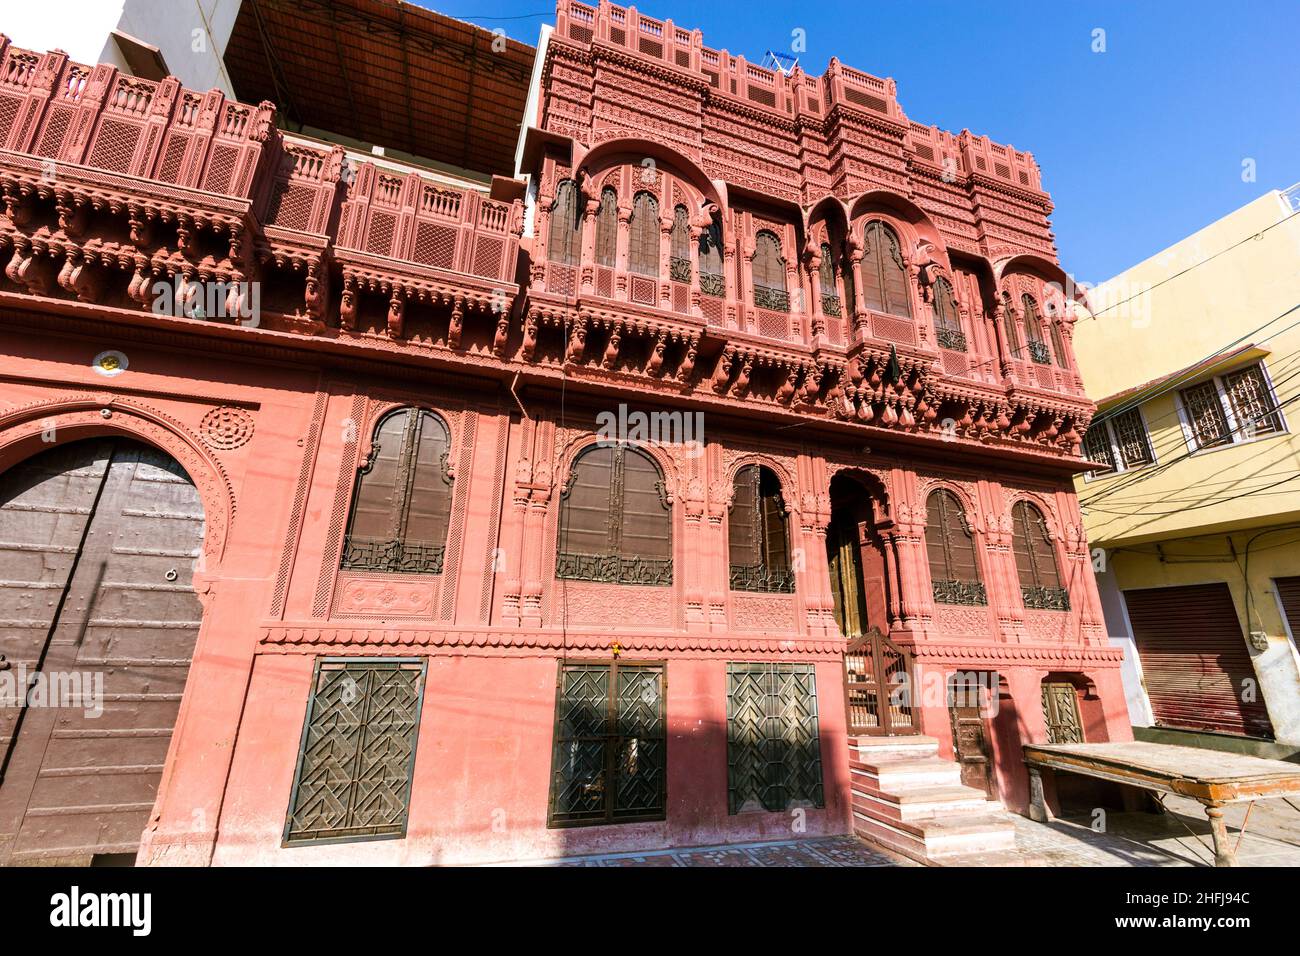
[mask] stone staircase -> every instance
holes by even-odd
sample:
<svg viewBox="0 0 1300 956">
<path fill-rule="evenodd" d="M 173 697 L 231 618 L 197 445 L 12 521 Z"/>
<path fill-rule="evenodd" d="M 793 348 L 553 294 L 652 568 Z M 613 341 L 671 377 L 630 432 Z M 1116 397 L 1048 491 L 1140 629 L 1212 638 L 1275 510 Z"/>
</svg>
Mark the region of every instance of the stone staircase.
<svg viewBox="0 0 1300 956">
<path fill-rule="evenodd" d="M 989 800 L 982 791 L 961 784 L 958 764 L 938 756 L 938 740 L 924 736 L 901 737 L 853 737 L 849 738 L 851 794 L 854 831 L 858 836 L 925 864 L 941 865 L 965 854 L 1009 850 L 1015 847 L 1015 821 L 998 801 Z"/>
</svg>

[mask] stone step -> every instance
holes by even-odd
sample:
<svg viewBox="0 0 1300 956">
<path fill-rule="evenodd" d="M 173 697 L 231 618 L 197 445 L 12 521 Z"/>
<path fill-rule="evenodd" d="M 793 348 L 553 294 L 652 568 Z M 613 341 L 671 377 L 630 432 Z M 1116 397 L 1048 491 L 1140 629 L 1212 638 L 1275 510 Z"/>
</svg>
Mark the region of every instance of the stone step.
<svg viewBox="0 0 1300 956">
<path fill-rule="evenodd" d="M 938 742 L 936 738 L 926 736 L 916 735 L 903 737 L 849 737 L 850 754 L 864 760 L 870 760 L 876 757 L 893 754 L 915 756 L 933 756 L 938 754 Z"/>
<path fill-rule="evenodd" d="M 924 786 L 892 791 L 881 791 L 875 788 L 855 785 L 851 789 L 851 803 L 854 808 L 872 809 L 893 820 L 912 821 L 930 818 L 940 815 L 987 814 L 990 808 L 986 795 L 978 789 L 964 786 Z"/>
<path fill-rule="evenodd" d="M 965 813 L 955 816 L 944 816 L 912 821 L 891 820 L 864 808 L 854 807 L 854 834 L 923 863 L 934 863 L 968 854 L 994 852 L 1015 849 L 1015 823 L 1006 813 Z"/>
<path fill-rule="evenodd" d="M 851 781 L 864 776 L 877 790 L 888 791 L 909 787 L 936 786 L 961 786 L 960 769 L 956 763 L 937 757 L 915 757 L 905 756 L 873 756 L 871 760 L 850 759 Z"/>
</svg>

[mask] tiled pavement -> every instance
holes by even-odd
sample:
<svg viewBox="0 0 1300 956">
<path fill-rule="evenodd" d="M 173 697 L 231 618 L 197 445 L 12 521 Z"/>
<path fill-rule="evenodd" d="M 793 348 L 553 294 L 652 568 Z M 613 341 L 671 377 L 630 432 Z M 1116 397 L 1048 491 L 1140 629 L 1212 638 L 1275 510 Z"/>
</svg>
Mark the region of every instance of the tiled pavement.
<svg viewBox="0 0 1300 956">
<path fill-rule="evenodd" d="M 1213 863 L 1209 828 L 1199 803 L 1169 795 L 1166 814 L 1107 813 L 1103 832 L 1094 831 L 1091 818 L 1059 820 L 1044 825 L 1016 816 L 1016 850 L 965 856 L 947 862 L 957 866 L 1207 866 Z M 852 837 L 823 838 L 575 857 L 533 863 L 544 866 L 867 867 L 915 865 Z M 1300 800 L 1293 806 L 1279 799 L 1256 803 L 1237 851 L 1241 866 L 1300 866 Z M 1224 810 L 1231 840 L 1237 840 L 1246 810 L 1245 805 L 1233 805 Z"/>
<path fill-rule="evenodd" d="M 873 867 L 903 865 L 909 861 L 899 861 L 855 838 L 844 836 L 655 851 L 643 853 L 623 853 L 575 857 L 556 860 L 540 861 L 533 865 L 552 866 L 602 866 L 739 867 Z"/>
</svg>

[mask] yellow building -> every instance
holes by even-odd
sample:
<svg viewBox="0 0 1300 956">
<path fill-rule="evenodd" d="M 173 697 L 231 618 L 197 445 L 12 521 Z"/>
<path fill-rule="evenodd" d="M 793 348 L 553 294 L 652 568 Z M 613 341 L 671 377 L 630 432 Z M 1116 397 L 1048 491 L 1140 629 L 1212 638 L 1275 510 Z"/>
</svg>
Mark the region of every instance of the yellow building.
<svg viewBox="0 0 1300 956">
<path fill-rule="evenodd" d="M 1074 327 L 1074 344 L 1086 387 L 1100 408 L 1085 438 L 1084 455 L 1100 467 L 1077 481 L 1111 640 L 1126 649 L 1125 682 L 1136 736 L 1289 757 L 1300 752 L 1300 373 L 1300 186 L 1268 193 L 1087 293 L 1089 307 Z"/>
</svg>

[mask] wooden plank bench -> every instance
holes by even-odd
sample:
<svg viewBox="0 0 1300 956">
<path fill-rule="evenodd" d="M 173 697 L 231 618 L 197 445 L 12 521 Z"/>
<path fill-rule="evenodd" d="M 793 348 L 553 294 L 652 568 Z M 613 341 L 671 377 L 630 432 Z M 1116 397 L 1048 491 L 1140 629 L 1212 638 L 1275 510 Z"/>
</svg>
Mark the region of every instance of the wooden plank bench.
<svg viewBox="0 0 1300 956">
<path fill-rule="evenodd" d="M 1216 866 L 1237 866 L 1235 847 L 1229 841 L 1223 817 L 1224 805 L 1300 794 L 1300 765 L 1219 751 L 1150 742 L 1066 744 L 1025 744 L 1024 753 L 1030 776 L 1030 818 L 1044 823 L 1052 818 L 1045 799 L 1041 771 L 1065 772 L 1106 780 L 1159 793 L 1171 793 L 1195 799 L 1203 805 L 1210 825 Z"/>
</svg>

